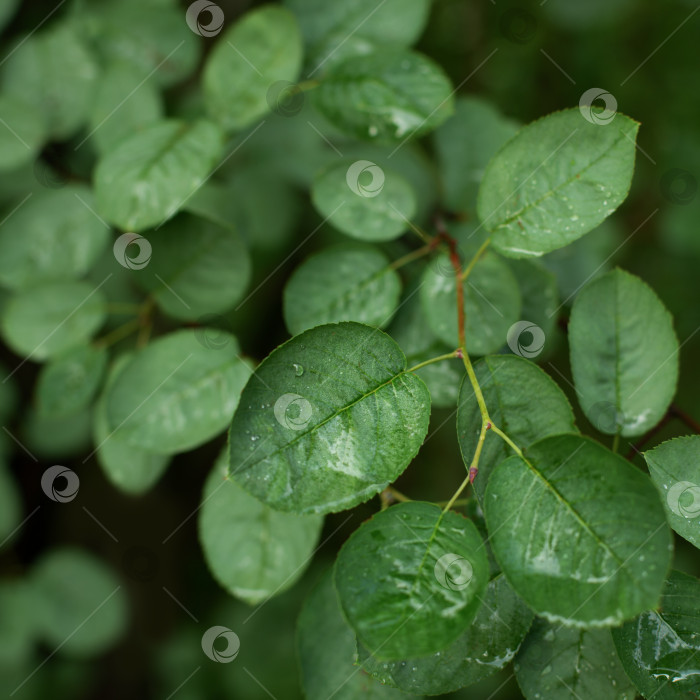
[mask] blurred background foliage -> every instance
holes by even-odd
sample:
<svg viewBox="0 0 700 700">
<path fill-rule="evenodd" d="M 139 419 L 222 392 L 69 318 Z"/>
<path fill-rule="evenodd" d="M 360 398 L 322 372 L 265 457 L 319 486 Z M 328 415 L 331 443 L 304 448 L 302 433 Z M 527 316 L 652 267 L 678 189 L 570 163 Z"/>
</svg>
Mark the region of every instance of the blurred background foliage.
<svg viewBox="0 0 700 700">
<path fill-rule="evenodd" d="M 228 597 L 208 573 L 197 538 L 196 514 L 204 481 L 224 438 L 175 458 L 157 487 L 137 498 L 116 491 L 90 458 L 90 416 L 78 416 L 64 423 L 37 417 L 31 398 L 39 367 L 29 362 L 0 387 L 1 434 L 0 509 L 0 552 L 0 693 L 18 698 L 246 698 L 300 698 L 294 636 L 299 605 L 349 533 L 379 508 L 377 498 L 347 513 L 327 516 L 317 557 L 300 581 L 288 591 L 256 608 Z M 673 313 L 682 350 L 676 411 L 645 444 L 645 448 L 689 431 L 680 416 L 700 416 L 700 343 L 699 220 L 700 135 L 697 48 L 700 43 L 700 14 L 695 0 L 552 0 L 525 2 L 434 0 L 428 22 L 416 47 L 443 66 L 461 96 L 480 97 L 485 121 L 524 124 L 552 111 L 577 105 L 583 91 L 597 86 L 614 94 L 620 110 L 641 122 L 636 172 L 630 197 L 605 225 L 567 248 L 545 257 L 545 264 L 557 274 L 563 305 L 559 327 L 552 328 L 541 364 L 573 399 L 564 329 L 572 300 L 582 283 L 618 264 L 647 281 Z M 322 221 L 309 204 L 308 186 L 317 170 L 342 154 L 385 163 L 393 148 L 347 141 L 306 104 L 293 118 L 271 113 L 264 130 L 246 142 L 252 128 L 238 135 L 242 145 L 187 207 L 191 212 L 212 211 L 235 222 L 252 251 L 253 269 L 249 301 L 225 317 L 247 356 L 260 360 L 288 336 L 282 319 L 281 292 L 292 270 L 312 252 L 340 238 L 329 225 L 309 237 Z M 161 72 L 150 93 L 152 115 L 194 116 L 202 112 L 199 77 L 203 61 L 217 39 L 201 39 L 185 28 L 185 4 L 169 0 L 123 0 L 117 14 L 102 0 L 0 2 L 0 61 L 28 31 L 56 28 L 73 33 L 86 54 L 75 63 L 87 82 L 75 99 L 95 100 L 106 87 L 120 84 L 119 67 L 100 74 L 109 55 L 137 65 L 181 37 L 186 44 L 170 74 Z M 89 180 L 96 157 L 121 136 L 118 122 L 80 149 L 91 127 L 76 130 L 46 103 L 42 117 L 53 119 L 52 135 L 34 162 L 0 172 L 0 221 L 28 193 Z M 396 486 L 413 497 L 438 501 L 447 498 L 464 477 L 451 408 L 434 408 L 429 436 L 417 459 Z M 439 135 L 403 147 L 390 164 L 410 179 L 420 197 L 416 223 L 430 229 L 441 186 L 435 174 Z M 50 503 L 42 494 L 39 481 L 42 470 L 57 460 L 80 473 L 81 499 L 70 504 Z M 201 631 L 213 624 L 227 625 L 241 637 L 241 651 L 235 664 L 212 664 L 201 654 Z M 452 697 L 456 698 L 521 698 L 510 668 Z M 114 590 L 109 609 L 63 644 L 73 613 L 91 609 Z M 140 294 L 118 270 L 105 289 L 110 300 L 137 301 Z M 675 567 L 699 575 L 700 565 L 688 543 L 678 538 Z M 228 26 L 257 3 L 219 0 Z M 382 246 L 394 258 L 410 249 L 402 239 Z M 2 345 L 0 355 L 5 368 L 17 367 L 18 357 Z M 112 261 L 110 249 L 89 276 L 97 280 Z M 59 611 L 50 606 L 51 591 L 64 589 Z M 621 450 L 642 466 L 633 446 L 623 442 Z M 20 435 L 38 462 L 14 442 L 10 435 Z M 28 78 L 4 73 L 3 87 Z M 169 329 L 173 322 L 159 316 L 156 333 Z M 453 233 L 470 226 L 468 211 Z M 596 434 L 579 413 L 578 424 Z M 61 41 L 47 52 L 63 51 Z"/>
</svg>

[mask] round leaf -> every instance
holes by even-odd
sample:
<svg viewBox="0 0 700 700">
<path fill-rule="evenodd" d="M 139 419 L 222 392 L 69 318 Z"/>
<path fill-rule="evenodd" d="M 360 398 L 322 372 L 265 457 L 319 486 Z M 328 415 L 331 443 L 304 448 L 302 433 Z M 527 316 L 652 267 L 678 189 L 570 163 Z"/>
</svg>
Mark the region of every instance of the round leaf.
<svg viewBox="0 0 700 700">
<path fill-rule="evenodd" d="M 10 171 L 34 159 L 40 148 L 45 136 L 45 126 L 43 117 L 30 102 L 23 97 L 14 95 L 0 95 L 0 171 Z"/>
</svg>

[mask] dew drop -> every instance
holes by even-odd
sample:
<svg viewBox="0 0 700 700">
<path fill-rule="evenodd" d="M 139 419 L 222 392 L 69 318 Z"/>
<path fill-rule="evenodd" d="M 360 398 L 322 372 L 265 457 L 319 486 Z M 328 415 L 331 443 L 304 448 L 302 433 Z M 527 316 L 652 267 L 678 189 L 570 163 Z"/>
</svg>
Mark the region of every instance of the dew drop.
<svg viewBox="0 0 700 700">
<path fill-rule="evenodd" d="M 302 365 L 294 363 L 293 366 L 295 372 L 295 376 L 299 377 L 303 375 L 304 371 L 304 369 Z"/>
</svg>

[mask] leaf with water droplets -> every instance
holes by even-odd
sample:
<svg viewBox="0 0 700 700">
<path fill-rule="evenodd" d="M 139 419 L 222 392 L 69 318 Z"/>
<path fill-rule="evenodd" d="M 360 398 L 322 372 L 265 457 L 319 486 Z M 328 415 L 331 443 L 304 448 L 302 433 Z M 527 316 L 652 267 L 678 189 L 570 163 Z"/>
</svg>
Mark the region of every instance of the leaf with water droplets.
<svg viewBox="0 0 700 700">
<path fill-rule="evenodd" d="M 472 522 L 451 511 L 443 513 L 437 505 L 413 501 L 399 504 L 377 514 L 354 532 L 341 549 L 335 566 L 335 583 L 342 609 L 362 644 L 378 659 L 394 660 L 423 656 L 445 650 L 473 620 L 478 610 L 489 579 L 489 565 L 483 540 Z"/>
<path fill-rule="evenodd" d="M 613 639 L 623 666 L 639 691 L 647 698 L 658 700 L 689 700 L 700 697 L 700 580 L 679 571 L 672 571 L 666 583 L 659 609 L 645 612 L 635 619 L 612 631 Z"/>
<path fill-rule="evenodd" d="M 406 370 L 406 358 L 393 340 L 377 329 L 351 322 L 316 327 L 296 336 L 273 351 L 258 367 L 243 391 L 240 406 L 233 419 L 230 432 L 230 475 L 242 486 L 271 507 L 301 513 L 322 513 L 342 510 L 367 500 L 397 478 L 417 453 L 427 433 L 430 411 L 430 397 L 423 381 Z"/>
<path fill-rule="evenodd" d="M 495 557 L 512 586 L 536 613 L 571 626 L 589 627 L 615 625 L 657 605 L 672 552 L 671 535 L 658 494 L 649 478 L 625 460 L 589 438 L 572 434 L 545 437 L 527 448 L 523 458 L 514 455 L 501 462 L 490 475 L 484 500 L 485 516 Z"/>
<path fill-rule="evenodd" d="M 536 256 L 565 246 L 596 227 L 624 201 L 630 188 L 635 158 L 635 140 L 639 126 L 637 122 L 621 114 L 605 124 L 591 122 L 576 108 L 553 113 L 526 126 L 502 147 L 486 168 L 479 190 L 477 208 L 482 225 L 492 234 L 492 245 L 502 253 L 514 257 Z"/>
</svg>

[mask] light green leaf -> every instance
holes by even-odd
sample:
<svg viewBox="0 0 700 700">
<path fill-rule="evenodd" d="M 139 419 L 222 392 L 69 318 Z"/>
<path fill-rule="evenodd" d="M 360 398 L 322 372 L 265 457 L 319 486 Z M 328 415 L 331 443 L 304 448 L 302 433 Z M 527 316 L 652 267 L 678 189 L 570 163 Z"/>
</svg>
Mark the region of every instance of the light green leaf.
<svg viewBox="0 0 700 700">
<path fill-rule="evenodd" d="M 107 364 L 107 353 L 105 349 L 89 345 L 84 345 L 73 348 L 62 354 L 55 357 L 41 368 L 36 385 L 36 407 L 38 413 L 48 416 L 58 416 L 74 413 L 88 406 L 98 390 Z"/>
<path fill-rule="evenodd" d="M 27 37 L 4 62 L 0 79 L 3 92 L 31 104 L 36 112 L 43 117 L 47 134 L 58 140 L 63 140 L 72 135 L 86 120 L 98 74 L 98 66 L 79 33 L 67 24 L 58 24 L 48 29 Z"/>
<path fill-rule="evenodd" d="M 679 571 L 672 571 L 665 585 L 659 609 L 645 612 L 634 620 L 612 631 L 613 639 L 624 669 L 644 697 L 656 700 L 690 700 L 700 695 L 700 580 Z"/>
<path fill-rule="evenodd" d="M 199 520 L 199 536 L 207 564 L 214 578 L 231 594 L 253 605 L 282 592 L 294 584 L 304 572 L 313 555 L 324 519 L 315 515 L 303 516 L 275 511 L 246 492 L 228 478 L 228 448 L 224 448 L 205 484 Z"/>
<path fill-rule="evenodd" d="M 364 56 L 352 57 L 331 68 L 317 89 L 312 93 L 315 106 L 335 126 L 349 135 L 362 139 L 384 142 L 399 141 L 423 135 L 441 125 L 454 111 L 453 88 L 448 78 L 440 67 L 430 59 L 416 52 L 383 50 Z"/>
<path fill-rule="evenodd" d="M 81 186 L 71 186 L 58 190 L 46 190 L 27 199 L 0 229 L 0 284 L 13 289 L 32 287 L 39 283 L 75 279 L 85 274 L 104 250 L 109 238 L 109 231 L 90 209 L 94 207 L 92 193 L 88 188 Z"/>
<path fill-rule="evenodd" d="M 390 662 L 374 660 L 363 648 L 358 649 L 363 668 L 375 678 L 395 686 L 407 693 L 422 693 L 433 695 L 451 692 L 473 684 L 491 675 L 508 664 L 514 656 L 533 619 L 533 614 L 511 588 L 503 575 L 499 575 L 489 582 L 483 601 L 472 623 L 446 650 L 424 657 Z"/>
<path fill-rule="evenodd" d="M 397 272 L 390 267 L 389 259 L 377 248 L 370 245 L 348 243 L 325 249 L 311 256 L 296 269 L 288 281 L 283 296 L 285 322 L 291 334 L 295 335 L 309 328 L 326 323 L 342 321 L 355 321 L 368 325 L 382 327 L 388 323 L 398 305 L 401 288 L 401 280 Z"/>
<path fill-rule="evenodd" d="M 0 95 L 0 147 L 0 171 L 11 171 L 34 159 L 39 151 L 45 137 L 45 126 L 43 117 L 30 102 L 23 97 L 10 94 L 11 95 Z"/>
<path fill-rule="evenodd" d="M 695 435 L 676 438 L 666 442 L 643 454 L 652 479 L 661 492 L 662 500 L 669 523 L 674 531 L 700 549 L 700 436 Z"/>
<path fill-rule="evenodd" d="M 111 428 L 107 415 L 106 397 L 108 392 L 117 380 L 120 372 L 129 363 L 132 354 L 121 356 L 114 361 L 108 373 L 103 392 L 96 402 L 93 413 L 93 435 L 96 459 L 108 480 L 117 488 L 130 495 L 141 495 L 150 489 L 158 480 L 166 470 L 170 461 L 169 456 L 154 453 L 130 444 L 122 437 L 119 427 Z"/>
<path fill-rule="evenodd" d="M 578 295 L 572 309 L 569 327 L 569 335 L 572 372 L 579 402 L 590 421 L 601 431 L 608 434 L 620 433 L 624 437 L 642 435 L 661 420 L 675 394 L 678 374 L 678 343 L 673 327 L 672 317 L 652 289 L 640 279 L 617 268 L 591 283 Z M 611 420 L 600 420 L 604 414 L 611 414 Z"/>
<path fill-rule="evenodd" d="M 103 562 L 86 552 L 71 548 L 52 549 L 33 566 L 30 574 L 40 634 L 51 649 L 60 646 L 61 653 L 82 657 L 96 655 L 103 652 L 115 644 L 126 630 L 128 610 L 127 599 L 119 581 L 111 570 Z"/>
<path fill-rule="evenodd" d="M 493 246 L 502 253 L 514 257 L 539 255 L 565 246 L 591 230 L 611 214 L 626 198 L 631 183 L 635 157 L 635 141 L 639 123 L 619 113 L 606 123 L 594 123 L 585 118 L 577 108 L 554 113 L 527 125 L 499 151 L 486 168 L 478 196 L 478 215 L 483 224 L 492 234 Z"/>
<path fill-rule="evenodd" d="M 527 700 L 538 700 L 543 697 L 549 700 L 578 700 L 588 698 L 599 700 L 634 700 L 636 693 L 632 684 L 622 668 L 608 629 L 579 630 L 551 624 L 538 618 L 522 644 L 514 665 L 517 680 Z"/>
<path fill-rule="evenodd" d="M 451 511 L 443 513 L 437 505 L 416 501 L 399 504 L 376 514 L 353 533 L 340 550 L 335 568 L 335 584 L 343 612 L 364 646 L 379 660 L 401 659 L 422 656 L 445 650 L 473 620 L 480 606 L 489 578 L 489 567 L 483 540 L 472 522 Z"/>
<path fill-rule="evenodd" d="M 174 318 L 193 320 L 208 314 L 217 314 L 227 310 L 240 300 L 250 280 L 251 268 L 250 256 L 241 237 L 237 232 L 189 215 L 178 217 L 161 228 L 148 234 L 148 240 L 152 248 L 151 259 L 147 267 L 140 272 L 137 278 L 144 288 L 151 292 L 158 306 L 166 313 Z"/>
<path fill-rule="evenodd" d="M 296 336 L 279 347 L 261 363 L 245 388 L 229 434 L 231 451 L 230 474 L 241 485 L 262 501 L 275 508 L 302 513 L 320 513 L 340 511 L 365 501 L 382 490 L 402 473 L 418 451 L 427 433 L 430 410 L 430 397 L 422 380 L 407 372 L 405 356 L 391 338 L 380 330 L 350 322 L 317 327 Z"/>
<path fill-rule="evenodd" d="M 536 613 L 569 626 L 590 627 L 615 625 L 657 605 L 671 556 L 672 542 L 658 494 L 648 478 L 628 462 L 591 439 L 576 435 L 564 434 L 543 438 L 526 449 L 526 460 L 514 455 L 501 462 L 489 477 L 484 502 L 484 507 L 491 545 L 497 560 L 513 588 Z"/>
<path fill-rule="evenodd" d="M 104 71 L 95 94 L 89 117 L 89 133 L 98 153 L 103 154 L 113 149 L 119 142 L 159 120 L 163 114 L 162 100 L 154 81 L 144 81 L 140 71 L 131 64 L 124 62 L 114 62 Z"/>
<path fill-rule="evenodd" d="M 335 700 L 357 700 L 363 698 L 378 700 L 405 700 L 405 695 L 399 691 L 375 681 L 354 664 L 357 657 L 355 636 L 342 615 L 334 586 L 331 568 L 326 572 L 307 597 L 299 616 L 297 628 L 297 645 L 301 674 L 301 682 L 306 700 L 326 700 L 332 696 Z"/>
<path fill-rule="evenodd" d="M 567 432 L 578 432 L 574 424 L 574 415 L 566 396 L 550 376 L 530 361 L 513 355 L 496 355 L 483 358 L 473 365 L 492 421 L 521 448 L 527 448 L 533 443 L 547 436 Z M 465 376 L 460 391 L 457 419 L 457 429 L 460 448 L 465 465 L 468 469 L 474 456 L 481 427 L 481 413 L 470 382 Z M 487 431 L 482 451 L 478 474 L 474 481 L 475 490 L 482 504 L 490 475 L 499 464 L 513 452 L 500 437 Z"/>
<path fill-rule="evenodd" d="M 110 429 L 118 428 L 121 438 L 130 444 L 152 452 L 170 454 L 189 450 L 206 442 L 223 430 L 230 420 L 238 403 L 241 390 L 250 373 L 247 363 L 240 358 L 238 342 L 235 337 L 222 331 L 218 332 L 219 343 L 213 348 L 206 345 L 193 330 L 179 330 L 159 338 L 137 353 L 119 373 L 118 378 L 106 394 L 106 409 Z"/>
<path fill-rule="evenodd" d="M 14 352 L 36 362 L 40 362 L 86 342 L 102 325 L 105 315 L 105 300 L 100 290 L 85 282 L 58 282 L 34 286 L 18 293 L 10 298 L 2 312 L 0 323 L 3 339 Z"/>
<path fill-rule="evenodd" d="M 189 124 L 175 119 L 155 123 L 123 141 L 99 161 L 95 175 L 95 187 L 98 211 L 105 219 L 122 228 L 131 231 L 141 231 L 160 223 L 174 215 L 200 186 L 207 177 L 219 158 L 223 147 L 223 135 L 213 123 L 202 120 Z"/>
<path fill-rule="evenodd" d="M 475 213 L 476 209 L 478 189 L 486 167 L 490 160 L 504 143 L 514 136 L 518 128 L 515 122 L 505 117 L 490 103 L 478 97 L 467 96 L 458 98 L 455 102 L 455 114 L 442 125 L 434 134 L 435 145 L 444 188 L 444 205 L 453 211 Z"/>
<path fill-rule="evenodd" d="M 254 123 L 269 111 L 268 92 L 277 81 L 295 82 L 301 69 L 303 46 L 300 32 L 295 16 L 286 9 L 275 5 L 268 5 L 246 14 L 220 38 L 210 55 L 204 68 L 203 81 L 204 99 L 210 115 L 228 130 L 239 130 Z"/>
<path fill-rule="evenodd" d="M 494 254 L 486 253 L 475 265 L 467 279 L 463 282 L 466 325 L 467 346 L 470 353 L 480 355 L 496 352 L 506 344 L 509 328 L 520 319 L 521 299 L 517 281 L 505 261 Z M 446 254 L 441 254 L 435 261 L 426 267 L 420 292 L 420 296 L 427 319 L 433 332 L 439 339 L 453 347 L 459 344 L 455 275 Z"/>
<path fill-rule="evenodd" d="M 394 239 L 409 228 L 411 219 L 416 212 L 416 198 L 410 184 L 400 175 L 391 171 L 386 171 L 371 161 L 359 160 L 354 162 L 342 161 L 334 164 L 317 175 L 312 185 L 312 201 L 317 211 L 335 227 L 344 233 L 355 238 L 371 241 L 384 241 Z"/>
</svg>

